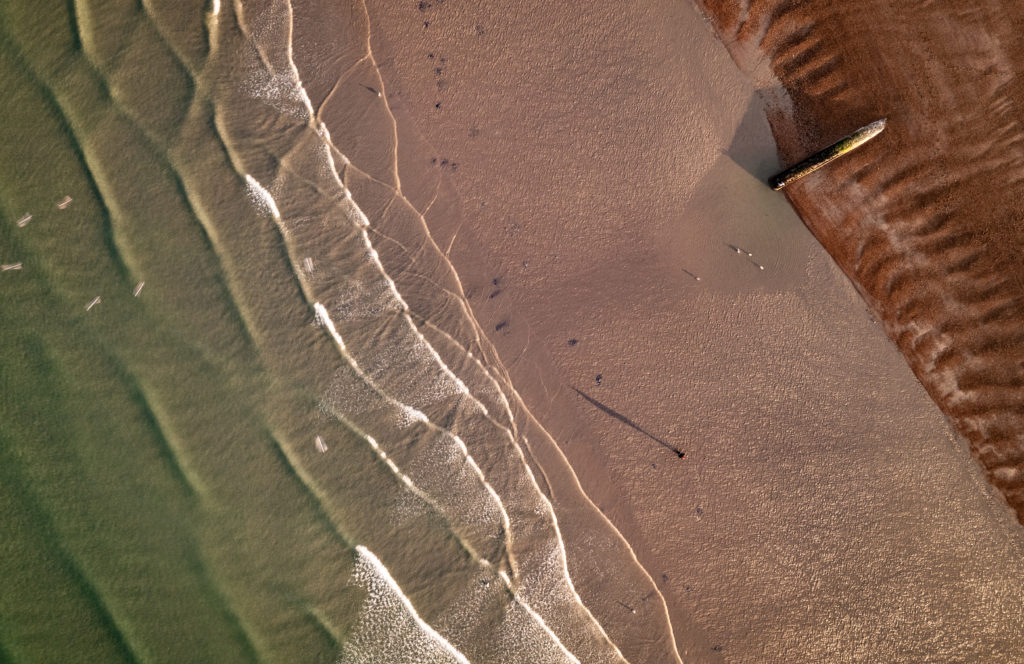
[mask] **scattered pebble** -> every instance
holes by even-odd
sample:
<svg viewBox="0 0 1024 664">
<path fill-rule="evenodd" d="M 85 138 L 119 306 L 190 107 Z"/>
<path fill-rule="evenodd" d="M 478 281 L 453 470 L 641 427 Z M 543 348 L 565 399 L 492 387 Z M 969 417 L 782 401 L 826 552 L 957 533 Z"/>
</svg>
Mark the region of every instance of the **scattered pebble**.
<svg viewBox="0 0 1024 664">
<path fill-rule="evenodd" d="M 735 245 L 729 244 L 727 246 L 738 254 L 747 258 L 750 262 L 761 270 L 765 270 L 764 266 L 753 259 L 753 254 L 750 252 Z"/>
</svg>

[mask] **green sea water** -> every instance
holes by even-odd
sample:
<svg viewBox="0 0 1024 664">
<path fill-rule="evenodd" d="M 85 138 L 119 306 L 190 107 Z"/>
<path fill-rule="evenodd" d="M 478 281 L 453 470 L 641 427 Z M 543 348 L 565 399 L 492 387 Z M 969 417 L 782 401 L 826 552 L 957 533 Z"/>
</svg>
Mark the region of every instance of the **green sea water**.
<svg viewBox="0 0 1024 664">
<path fill-rule="evenodd" d="M 554 513 L 523 446 L 501 372 L 479 358 L 486 355 L 468 309 L 443 282 L 440 261 L 429 279 L 388 274 L 374 245 L 379 217 L 362 213 L 351 193 L 385 187 L 349 164 L 315 120 L 290 60 L 290 8 L 287 2 L 2 0 L 0 9 L 0 264 L 0 360 L 0 661 L 25 662 L 274 662 L 623 661 L 623 656 L 572 589 Z M 386 265 L 430 253 L 418 226 L 396 222 Z"/>
</svg>

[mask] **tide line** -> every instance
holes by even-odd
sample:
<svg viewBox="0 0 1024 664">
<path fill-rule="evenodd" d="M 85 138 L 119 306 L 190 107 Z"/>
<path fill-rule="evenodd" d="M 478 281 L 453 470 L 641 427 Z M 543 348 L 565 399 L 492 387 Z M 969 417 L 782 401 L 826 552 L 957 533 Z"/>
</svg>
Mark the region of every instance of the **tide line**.
<svg viewBox="0 0 1024 664">
<path fill-rule="evenodd" d="M 576 592 L 568 573 L 564 544 L 551 503 L 543 493 L 526 460 L 523 450 L 509 431 L 503 427 L 500 427 L 511 441 L 513 447 L 518 454 L 521 462 L 526 471 L 526 475 L 534 487 L 535 495 L 539 497 L 544 507 L 545 514 L 551 519 L 551 523 L 554 531 L 554 539 L 556 543 L 556 551 L 559 561 L 562 574 L 561 582 L 567 584 L 573 599 L 590 618 L 590 619 L 607 641 L 621 657 L 621 653 L 618 648 L 607 635 L 600 623 L 595 619 Z M 416 327 L 408 313 L 408 308 L 391 279 L 374 255 L 374 260 L 377 264 L 383 277 L 387 279 L 390 287 L 393 291 L 395 295 L 405 308 L 404 315 L 408 323 L 412 326 L 412 330 L 417 334 L 420 339 L 431 351 L 439 365 L 447 376 L 454 379 L 459 386 L 468 394 L 468 390 L 462 382 L 440 359 L 440 357 L 430 344 L 426 340 Z M 309 111 L 308 99 L 297 72 L 291 59 L 291 54 L 290 31 L 289 34 L 288 55 L 296 85 L 301 89 L 300 93 L 303 97 Z M 341 341 L 340 337 L 337 332 L 325 309 L 317 302 L 315 306 L 318 306 L 318 313 L 322 314 L 322 319 L 329 323 L 333 335 L 336 341 Z M 470 394 L 469 396 L 472 402 L 483 412 L 485 417 L 489 419 L 485 407 Z M 351 206 L 360 212 L 359 208 L 351 198 L 350 192 L 345 187 L 344 191 L 346 200 L 351 201 Z M 314 125 L 315 117 L 311 112 L 308 122 L 311 129 L 317 129 Z M 364 240 L 372 251 L 372 244 L 363 227 Z M 498 496 L 499 504 L 507 520 L 507 514 Z M 289 12 L 289 19 L 291 19 L 291 8 L 290 3 L 287 3 Z M 262 192 L 266 192 L 269 197 L 269 192 L 268 192 L 260 186 L 262 197 Z M 339 344 L 340 349 L 344 349 L 344 343 Z M 323 133 L 317 132 L 324 139 Z M 495 491 L 493 496 L 498 497 Z M 492 493 L 494 488 L 489 488 Z M 479 472 L 479 466 L 475 469 Z M 511 531 L 507 531 L 508 537 Z M 509 553 L 511 557 L 511 548 Z M 277 218 L 280 218 L 278 213 Z"/>
</svg>

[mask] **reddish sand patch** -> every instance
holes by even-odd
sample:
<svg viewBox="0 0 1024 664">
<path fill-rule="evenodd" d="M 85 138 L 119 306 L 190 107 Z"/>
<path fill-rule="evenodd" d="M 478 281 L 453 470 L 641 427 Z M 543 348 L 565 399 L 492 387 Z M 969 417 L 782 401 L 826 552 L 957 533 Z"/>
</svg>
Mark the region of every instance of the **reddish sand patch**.
<svg viewBox="0 0 1024 664">
<path fill-rule="evenodd" d="M 988 477 L 1024 521 L 1024 290 L 1024 228 L 1019 215 L 1024 177 L 1024 133 L 1019 122 L 1024 83 L 1017 74 L 1024 52 L 1019 29 L 1020 7 L 998 2 L 961 4 L 869 2 L 837 3 L 827 0 L 738 2 L 705 0 L 704 5 L 741 66 L 752 71 L 769 67 L 794 100 L 792 109 L 774 108 L 770 118 L 782 153 L 789 162 L 869 121 L 888 116 L 888 130 L 870 146 L 786 190 L 800 216 L 866 298 L 926 389 L 966 438 Z"/>
</svg>

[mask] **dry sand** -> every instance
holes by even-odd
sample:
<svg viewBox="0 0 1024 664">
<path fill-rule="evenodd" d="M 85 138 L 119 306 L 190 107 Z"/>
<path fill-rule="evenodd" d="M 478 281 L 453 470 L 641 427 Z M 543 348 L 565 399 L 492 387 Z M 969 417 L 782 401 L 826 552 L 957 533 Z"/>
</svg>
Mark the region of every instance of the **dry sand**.
<svg viewBox="0 0 1024 664">
<path fill-rule="evenodd" d="M 563 9 L 555 3 L 509 2 L 496 12 L 435 0 L 418 5 L 369 2 L 371 44 L 398 130 L 379 130 L 363 148 L 366 160 L 398 146 L 398 173 L 389 173 L 382 158 L 380 179 L 401 178 L 403 191 L 425 214 L 433 236 L 448 250 L 472 305 L 528 406 L 562 446 L 587 492 L 624 534 L 666 598 L 680 652 L 686 661 L 1007 661 L 1018 655 L 1023 642 L 1024 540 L 1018 525 L 855 291 L 785 201 L 761 182 L 779 166 L 757 88 L 773 100 L 784 100 L 755 56 L 743 75 L 692 5 L 673 1 Z M 596 407 L 576 389 L 632 422 L 649 435 Z M 306 56 L 307 67 L 331 67 L 331 58 Z M 654 439 L 686 452 L 682 460 Z M 635 607 L 643 598 L 616 600 Z"/>
</svg>

